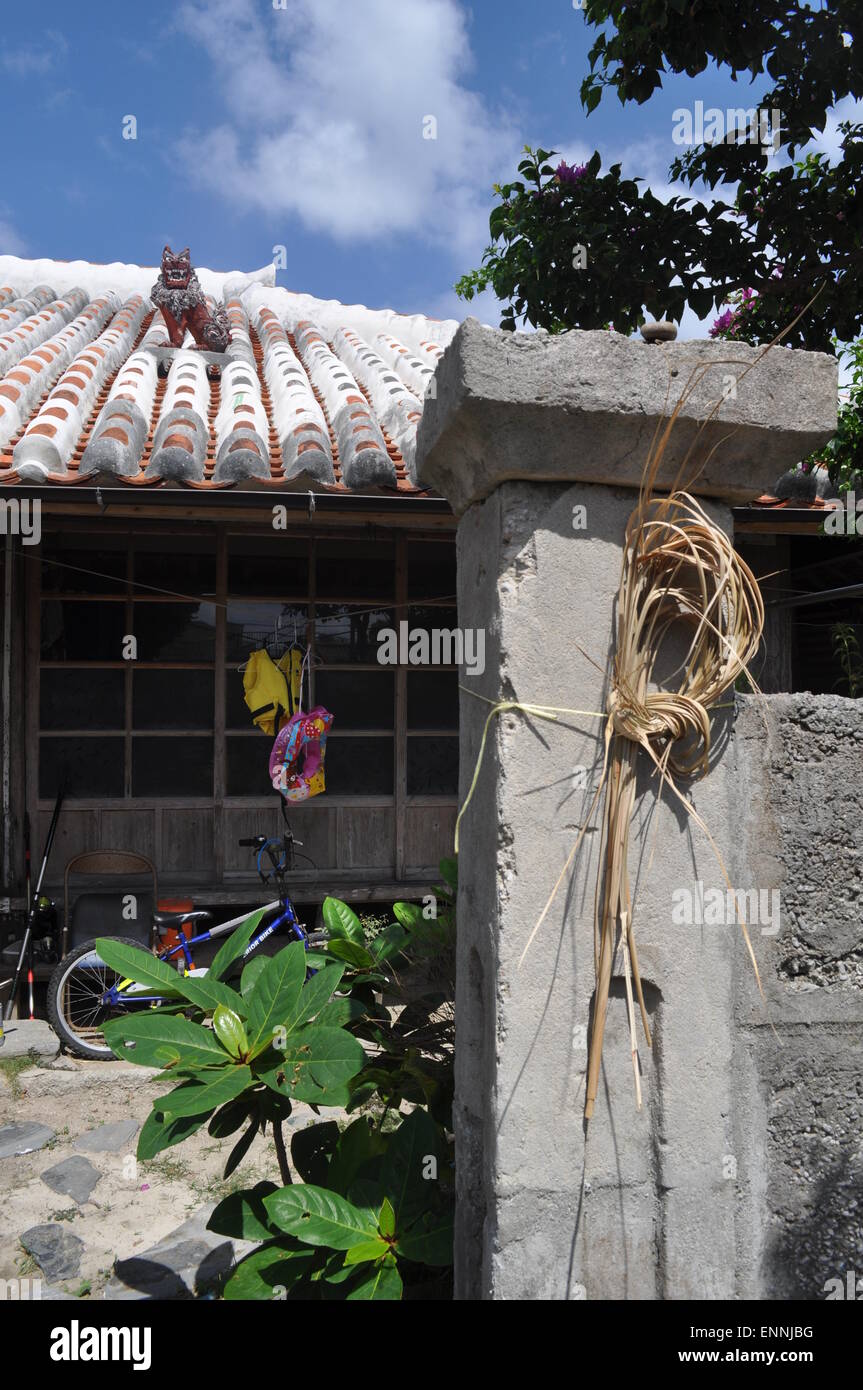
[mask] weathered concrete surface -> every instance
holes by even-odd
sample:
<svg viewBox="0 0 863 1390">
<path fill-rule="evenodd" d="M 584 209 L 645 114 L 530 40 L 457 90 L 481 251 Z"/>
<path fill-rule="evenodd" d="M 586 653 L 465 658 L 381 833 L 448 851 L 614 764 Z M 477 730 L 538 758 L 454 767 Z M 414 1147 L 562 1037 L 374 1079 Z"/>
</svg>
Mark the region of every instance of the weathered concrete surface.
<svg viewBox="0 0 863 1390">
<path fill-rule="evenodd" d="M 588 1025 L 593 992 L 593 902 L 598 835 L 587 834 L 568 893 L 562 891 L 521 967 L 521 952 L 584 821 L 601 765 L 601 720 L 573 716 L 557 725 L 509 713 L 499 719 L 473 805 L 464 820 L 460 868 L 456 1075 L 459 1206 L 457 1245 L 458 1297 L 530 1298 L 733 1297 L 735 1257 L 734 1188 L 722 1178 L 724 1158 L 733 1151 L 730 1131 L 734 969 L 740 944 L 734 930 L 682 933 L 670 926 L 670 886 L 717 878 L 712 852 L 667 798 L 657 811 L 647 777 L 632 837 L 638 851 L 636 931 L 656 1037 L 653 1058 L 643 1046 L 645 1106 L 636 1114 L 625 1007 L 617 981 L 606 1033 L 603 1085 L 587 1137 L 583 1117 Z M 488 627 L 485 675 L 467 683 L 481 695 L 594 711 L 603 711 L 623 531 L 635 498 L 624 489 L 506 483 L 463 518 L 459 533 L 459 622 Z M 488 705 L 462 695 L 462 798 L 467 793 Z M 727 790 L 720 775 L 700 785 L 695 802 L 719 839 L 729 820 Z M 572 532 L 573 505 L 586 506 L 587 529 Z M 645 869 L 654 835 L 660 848 L 650 874 Z M 710 503 L 717 520 L 729 522 L 728 510 Z"/>
<path fill-rule="evenodd" d="M 759 883 L 776 882 L 781 892 L 780 931 L 769 943 L 764 969 L 765 1008 L 743 978 L 737 989 L 737 1054 L 757 1078 L 756 1126 L 741 1136 L 742 1179 L 761 1189 L 748 1250 L 743 1244 L 740 1286 L 760 1297 L 806 1299 L 827 1298 L 829 1281 L 863 1274 L 863 806 L 863 701 L 800 694 L 741 699 L 733 747 L 742 820 L 738 860 Z"/>
<path fill-rule="evenodd" d="M 746 700 L 716 716 L 716 757 L 709 777 L 685 789 L 715 838 L 736 891 L 780 892 L 780 918 L 749 922 L 767 1002 L 761 1002 L 739 923 L 676 922 L 680 892 L 726 888 L 707 840 L 667 795 L 657 808 L 655 784 L 643 775 L 632 834 L 636 935 L 654 1036 L 652 1053 L 640 1042 L 645 1102 L 636 1112 L 620 962 L 615 969 L 597 1110 L 586 1135 L 582 1113 L 594 976 L 592 923 L 597 835 L 588 833 L 568 891 L 561 893 L 523 963 L 518 959 L 587 813 L 599 767 L 601 721 L 574 717 L 557 725 L 509 713 L 497 721 L 475 798 L 463 822 L 460 870 L 456 1075 L 458 1297 L 553 1299 L 823 1297 L 826 1280 L 850 1269 L 863 1247 L 860 1056 L 863 858 L 863 706 L 838 697 L 780 696 Z M 623 526 L 633 505 L 632 493 L 605 488 L 508 483 L 465 515 L 459 533 L 459 621 L 488 627 L 485 674 L 463 682 L 483 696 L 602 711 Z M 462 799 L 468 790 L 488 705 L 462 694 Z M 587 508 L 587 532 L 572 533 L 572 508 Z M 727 510 L 711 503 L 714 519 L 729 525 Z"/>
<path fill-rule="evenodd" d="M 53 1059 L 59 1054 L 60 1044 L 56 1034 L 49 1024 L 43 1020 L 12 1020 L 5 1025 L 4 1040 L 0 1053 L 0 1058 L 5 1059 L 17 1058 L 30 1056 L 34 1058 Z"/>
<path fill-rule="evenodd" d="M 668 415 L 696 371 L 695 385 L 679 415 L 665 457 L 660 483 L 669 485 L 701 426 L 718 400 L 722 402 L 696 444 L 700 459 L 722 440 L 699 481 L 699 492 L 736 501 L 751 500 L 835 431 L 837 406 L 837 365 L 833 356 L 776 347 L 748 372 L 761 350 L 741 344 L 689 341 L 652 345 L 611 332 L 574 330 L 563 335 L 503 333 L 468 317 L 450 343 L 435 374 L 436 394 L 426 401 L 417 441 L 418 478 L 446 495 L 458 515 L 506 479 L 575 480 L 638 487 L 646 454 L 658 423 Z"/>
<path fill-rule="evenodd" d="M 707 825 L 744 909 L 766 997 L 764 1003 L 715 851 L 681 804 L 642 768 L 630 840 L 635 930 L 653 1038 L 651 1051 L 638 1031 L 644 1105 L 636 1110 L 621 961 L 614 966 L 598 1102 L 589 1129 L 582 1119 L 594 985 L 594 899 L 599 849 L 596 815 L 571 872 L 523 961 L 523 950 L 588 814 L 598 778 L 624 531 L 653 431 L 696 364 L 712 364 L 675 425 L 661 478 L 669 479 L 728 380 L 756 357 L 754 350 L 698 342 L 649 347 L 611 334 L 505 335 L 467 321 L 444 356 L 419 439 L 420 476 L 443 491 L 461 516 L 458 538 L 459 626 L 485 629 L 486 671 L 461 681 L 479 696 L 588 711 L 551 723 L 510 711 L 495 721 L 473 803 L 462 822 L 459 891 L 455 1128 L 457 1144 L 456 1297 L 463 1299 L 726 1299 L 777 1296 L 822 1297 L 827 1272 L 860 1249 L 859 1102 L 852 1049 L 835 1064 L 839 1038 L 859 1019 L 860 792 L 860 715 L 849 701 L 728 705 L 715 716 L 710 774 L 683 790 Z M 836 365 L 831 358 L 781 349 L 744 377 L 700 439 L 698 459 L 737 424 L 696 483 L 717 526 L 731 531 L 730 501 L 753 495 L 831 433 L 836 419 Z M 461 694 L 461 797 L 467 796 L 489 703 Z M 850 905 L 838 913 L 828 885 L 841 864 Z M 818 720 L 816 740 L 792 732 L 802 715 Z M 832 1212 L 821 1236 L 815 1198 L 823 1190 Z M 805 1253 L 792 1273 L 789 1251 L 798 1238 Z M 788 735 L 768 735 L 770 708 Z M 719 917 L 703 910 L 718 897 Z M 844 757 L 849 781 L 836 780 Z"/>
</svg>

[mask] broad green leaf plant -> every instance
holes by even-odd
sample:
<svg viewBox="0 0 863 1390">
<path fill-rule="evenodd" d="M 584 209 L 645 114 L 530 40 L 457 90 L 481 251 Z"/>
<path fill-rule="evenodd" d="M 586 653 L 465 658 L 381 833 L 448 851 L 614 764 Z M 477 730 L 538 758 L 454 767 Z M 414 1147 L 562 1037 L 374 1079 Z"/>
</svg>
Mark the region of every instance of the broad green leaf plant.
<svg viewBox="0 0 863 1390">
<path fill-rule="evenodd" d="M 427 1003 L 421 988 L 395 1020 L 384 999 L 398 1001 L 400 984 L 418 963 L 452 973 L 457 877 L 454 859 L 440 863 L 444 884 L 422 904 L 396 903 L 393 923 L 370 941 L 351 906 L 327 897 L 322 909 L 330 940 L 314 953 L 298 942 L 242 965 L 242 954 L 262 915 L 254 912 L 223 945 L 205 976 L 184 976 L 146 952 L 108 938 L 96 943 L 107 965 L 164 997 L 165 1004 L 109 1022 L 103 1032 L 116 1056 L 168 1072 L 177 1085 L 156 1101 L 139 1137 L 138 1157 L 148 1160 L 203 1127 L 217 1140 L 240 1134 L 228 1157 L 224 1176 L 231 1174 L 270 1122 L 283 1186 L 267 1183 L 233 1194 L 219 1205 L 208 1224 L 217 1233 L 262 1243 L 236 1267 L 222 1291 L 228 1299 L 398 1300 L 404 1297 L 447 1297 L 452 1256 L 453 1163 L 451 1135 L 452 1027 L 423 1029 L 402 1020 Z M 345 1125 L 323 1120 L 293 1134 L 289 1161 L 281 1127 L 297 1101 L 359 1114 Z M 453 998 L 448 977 L 443 993 Z"/>
</svg>

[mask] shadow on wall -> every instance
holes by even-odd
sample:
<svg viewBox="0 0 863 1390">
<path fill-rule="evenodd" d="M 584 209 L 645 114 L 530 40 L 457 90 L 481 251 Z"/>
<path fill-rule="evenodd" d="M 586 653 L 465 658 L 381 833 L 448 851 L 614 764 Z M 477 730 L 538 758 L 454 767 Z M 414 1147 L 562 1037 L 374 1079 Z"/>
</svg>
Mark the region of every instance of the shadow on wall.
<svg viewBox="0 0 863 1390">
<path fill-rule="evenodd" d="M 779 1300 L 817 1301 L 829 1298 L 847 1298 L 863 1275 L 863 1152 L 846 1148 L 821 1179 L 808 1185 L 805 1204 L 794 1214 L 774 1210 L 773 1221 L 782 1221 L 782 1227 L 768 1242 L 763 1265 L 764 1297 Z M 806 1179 L 801 1173 L 797 1186 Z M 858 1298 L 863 1300 L 862 1286 Z"/>
</svg>

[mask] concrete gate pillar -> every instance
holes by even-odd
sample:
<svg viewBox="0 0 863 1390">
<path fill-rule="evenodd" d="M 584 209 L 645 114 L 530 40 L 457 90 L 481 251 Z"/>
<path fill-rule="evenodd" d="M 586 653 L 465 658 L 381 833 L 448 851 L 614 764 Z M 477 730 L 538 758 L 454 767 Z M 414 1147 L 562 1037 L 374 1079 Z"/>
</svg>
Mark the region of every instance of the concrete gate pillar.
<svg viewBox="0 0 863 1390">
<path fill-rule="evenodd" d="M 597 1108 L 587 1130 L 583 1117 L 589 1018 L 594 986 L 593 908 L 598 832 L 588 831 L 574 867 L 521 966 L 522 951 L 583 823 L 601 769 L 603 720 L 573 717 L 552 723 L 509 712 L 494 720 L 475 796 L 462 821 L 459 872 L 455 1128 L 457 1144 L 456 1297 L 464 1299 L 726 1298 L 745 1282 L 747 1214 L 757 1202 L 758 1174 L 734 1174 L 738 1127 L 748 1125 L 746 1091 L 735 1101 L 734 982 L 750 968 L 738 927 L 673 926 L 673 889 L 721 881 L 712 852 L 678 806 L 656 802 L 655 781 L 642 776 L 632 835 L 635 932 L 655 1040 L 652 1053 L 639 1040 L 645 1103 L 636 1111 L 623 981 L 613 979 Z M 469 319 L 463 324 L 438 367 L 436 396 L 426 403 L 417 449 L 420 478 L 446 495 L 458 516 L 458 624 L 485 630 L 486 662 L 482 674 L 461 673 L 460 800 L 468 793 L 489 704 L 500 699 L 604 711 L 624 532 L 655 426 L 672 408 L 694 367 L 706 370 L 675 425 L 660 479 L 667 486 L 717 398 L 726 397 L 697 444 L 700 459 L 721 439 L 695 487 L 718 524 L 731 531 L 730 503 L 751 499 L 831 434 L 836 419 L 836 363 L 825 355 L 775 348 L 745 377 L 756 349 L 697 341 L 652 346 L 608 332 L 509 335 Z M 708 777 L 690 789 L 733 874 L 741 810 L 728 743 L 733 725 L 726 710 L 726 746 Z"/>
</svg>

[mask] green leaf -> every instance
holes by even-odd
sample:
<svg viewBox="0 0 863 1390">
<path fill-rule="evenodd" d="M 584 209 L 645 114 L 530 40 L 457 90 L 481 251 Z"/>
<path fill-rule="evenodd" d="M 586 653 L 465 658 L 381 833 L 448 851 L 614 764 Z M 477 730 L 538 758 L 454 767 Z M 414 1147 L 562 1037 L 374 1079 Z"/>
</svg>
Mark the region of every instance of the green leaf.
<svg viewBox="0 0 863 1390">
<path fill-rule="evenodd" d="M 418 926 L 422 926 L 424 920 L 421 907 L 417 904 L 405 902 L 396 902 L 393 906 L 393 911 L 400 924 L 410 932 Z"/>
<path fill-rule="evenodd" d="M 322 1007 L 315 1017 L 316 1026 L 341 1027 L 366 1016 L 367 1010 L 362 1001 L 349 996 L 343 996 L 333 999 Z"/>
<path fill-rule="evenodd" d="M 225 1138 L 236 1132 L 246 1121 L 250 1116 L 250 1111 L 253 1107 L 254 1102 L 248 1098 L 242 1098 L 229 1102 L 214 1114 L 208 1126 L 208 1133 L 214 1138 Z"/>
<path fill-rule="evenodd" d="M 175 997 L 183 994 L 178 984 L 182 978 L 176 969 L 158 959 L 149 952 L 131 946 L 112 938 L 98 938 L 94 944 L 100 957 L 111 969 L 116 971 L 123 977 L 145 985 L 163 994 Z"/>
<path fill-rule="evenodd" d="M 223 980 L 232 965 L 242 954 L 258 927 L 267 910 L 265 906 L 249 915 L 224 942 L 215 955 L 208 971 L 216 980 Z"/>
<path fill-rule="evenodd" d="M 403 1289 L 401 1277 L 395 1265 L 380 1263 L 372 1267 L 367 1278 L 351 1289 L 347 1296 L 348 1301 L 401 1301 Z"/>
<path fill-rule="evenodd" d="M 259 1119 L 253 1118 L 246 1131 L 240 1138 L 231 1151 L 225 1165 L 222 1177 L 224 1182 L 234 1172 L 250 1148 L 259 1130 Z"/>
<path fill-rule="evenodd" d="M 362 1242 L 352 1247 L 345 1255 L 345 1265 L 353 1265 L 382 1258 L 389 1251 L 389 1245 L 385 1240 L 375 1239 L 366 1242 Z"/>
<path fill-rule="evenodd" d="M 207 1229 L 233 1239 L 256 1240 L 266 1240 L 272 1237 L 275 1229 L 269 1221 L 264 1205 L 264 1199 L 278 1189 L 270 1182 L 261 1182 L 253 1188 L 233 1193 L 217 1204 L 207 1223 Z"/>
<path fill-rule="evenodd" d="M 306 955 L 303 943 L 297 941 L 270 958 L 248 998 L 247 1032 L 249 1044 L 249 1055 L 254 1057 L 272 1043 L 274 1031 L 296 1007 L 305 977 Z"/>
<path fill-rule="evenodd" d="M 439 1157 L 440 1142 L 437 1127 L 426 1111 L 418 1108 L 405 1118 L 390 1139 L 381 1172 L 381 1185 L 392 1203 L 398 1229 L 405 1225 L 407 1213 L 416 1209 L 417 1205 L 428 1205 L 431 1181 L 423 1177 L 426 1157 Z"/>
<path fill-rule="evenodd" d="M 386 1144 L 385 1137 L 372 1127 L 364 1116 L 354 1121 L 342 1132 L 328 1170 L 327 1186 L 346 1197 L 361 1168 L 383 1152 Z"/>
<path fill-rule="evenodd" d="M 165 1067 L 175 1064 L 201 1066 L 224 1064 L 227 1060 L 225 1052 L 212 1031 L 182 1017 L 155 1009 L 144 1013 L 130 1014 L 109 1021 L 102 1027 L 105 1040 L 116 1056 L 133 1063 L 150 1066 Z"/>
<path fill-rule="evenodd" d="M 189 1080 L 166 1096 L 154 1101 L 154 1109 L 170 1118 L 181 1116 L 198 1116 L 207 1114 L 217 1107 L 234 1098 L 254 1082 L 249 1066 L 235 1066 L 231 1065 Z"/>
<path fill-rule="evenodd" d="M 295 1236 L 306 1244 L 340 1250 L 347 1250 L 360 1243 L 377 1238 L 377 1227 L 373 1212 L 358 1208 L 342 1197 L 326 1189 L 304 1184 L 284 1188 L 264 1199 L 264 1205 L 269 1216 L 279 1229 Z"/>
<path fill-rule="evenodd" d="M 138 1159 L 144 1161 L 152 1159 L 159 1153 L 183 1141 L 201 1127 L 205 1123 L 206 1116 L 185 1116 L 177 1118 L 167 1118 L 153 1110 L 147 1118 L 140 1132 L 136 1151 Z"/>
<path fill-rule="evenodd" d="M 376 963 L 373 957 L 365 948 L 347 940 L 337 939 L 327 942 L 327 953 L 359 969 L 365 970 L 371 968 Z"/>
<path fill-rule="evenodd" d="M 242 972 L 240 984 L 240 990 L 243 996 L 247 996 L 255 986 L 260 975 L 267 965 L 268 957 L 264 956 L 256 956 L 247 963 Z"/>
<path fill-rule="evenodd" d="M 213 1029 L 225 1049 L 235 1058 L 246 1055 L 248 1051 L 248 1041 L 241 1019 L 237 1013 L 223 1005 L 219 1004 L 214 1011 L 213 1020 Z"/>
<path fill-rule="evenodd" d="M 398 923 L 392 923 L 371 942 L 370 950 L 377 964 L 390 959 L 399 954 L 409 939 L 408 934 Z"/>
<path fill-rule="evenodd" d="M 277 1291 L 283 1288 L 287 1291 L 311 1272 L 318 1257 L 315 1252 L 288 1238 L 273 1240 L 253 1251 L 241 1261 L 225 1285 L 223 1295 L 226 1300 L 267 1300 L 281 1296 Z"/>
<path fill-rule="evenodd" d="M 388 1198 L 384 1198 L 378 1218 L 378 1228 L 382 1235 L 387 1236 L 392 1236 L 395 1232 L 396 1227 L 395 1214 L 394 1210 Z"/>
<path fill-rule="evenodd" d="M 439 871 L 444 881 L 453 891 L 457 890 L 458 883 L 457 872 L 457 859 L 454 857 L 450 858 L 444 858 L 439 861 Z"/>
<path fill-rule="evenodd" d="M 453 1218 L 451 1210 L 428 1215 L 407 1232 L 400 1236 L 397 1245 L 398 1253 L 407 1259 L 433 1266 L 449 1266 L 453 1260 Z"/>
<path fill-rule="evenodd" d="M 290 1035 L 286 1049 L 278 1054 L 274 1048 L 272 1055 L 278 1056 L 278 1062 L 259 1073 L 260 1079 L 280 1094 L 289 1096 L 292 1101 L 300 1100 L 320 1104 L 335 1104 L 326 1093 L 344 1088 L 349 1080 L 361 1069 L 365 1056 L 361 1043 L 344 1029 L 312 1026 Z"/>
<path fill-rule="evenodd" d="M 362 947 L 365 942 L 365 934 L 361 923 L 357 915 L 348 904 L 336 898 L 326 897 L 322 905 L 323 919 L 330 936 L 343 938 Z"/>
<path fill-rule="evenodd" d="M 305 983 L 298 997 L 296 1005 L 283 1019 L 283 1023 L 288 1033 L 292 1033 L 308 1021 L 315 1018 L 327 1002 L 341 981 L 345 966 L 329 964 L 325 969 L 318 972 Z"/>
<path fill-rule="evenodd" d="M 291 1139 L 291 1156 L 294 1167 L 304 1182 L 320 1186 L 330 1186 L 327 1180 L 330 1159 L 339 1141 L 340 1133 L 338 1124 L 332 1120 L 295 1131 Z"/>
<path fill-rule="evenodd" d="M 178 971 L 149 953 L 111 938 L 101 938 L 95 943 L 100 957 L 114 970 L 169 997 L 181 996 L 208 1012 L 212 1012 L 218 1003 L 222 1003 L 240 1013 L 244 1011 L 241 997 L 225 986 L 205 975 L 181 975 Z"/>
</svg>

